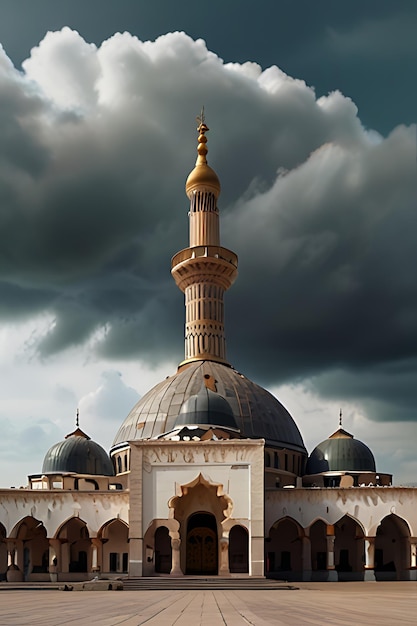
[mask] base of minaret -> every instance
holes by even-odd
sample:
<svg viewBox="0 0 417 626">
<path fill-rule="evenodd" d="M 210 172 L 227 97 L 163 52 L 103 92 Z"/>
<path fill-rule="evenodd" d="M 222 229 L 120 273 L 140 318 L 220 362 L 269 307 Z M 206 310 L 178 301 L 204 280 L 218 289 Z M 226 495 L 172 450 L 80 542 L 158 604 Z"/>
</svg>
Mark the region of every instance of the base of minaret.
<svg viewBox="0 0 417 626">
<path fill-rule="evenodd" d="M 183 360 L 178 366 L 178 371 L 186 366 L 196 362 L 205 362 L 207 361 L 212 362 L 219 363 L 226 366 L 231 368 L 233 366 L 229 362 L 224 359 L 219 358 L 214 355 L 200 355 L 194 357 Z"/>
</svg>

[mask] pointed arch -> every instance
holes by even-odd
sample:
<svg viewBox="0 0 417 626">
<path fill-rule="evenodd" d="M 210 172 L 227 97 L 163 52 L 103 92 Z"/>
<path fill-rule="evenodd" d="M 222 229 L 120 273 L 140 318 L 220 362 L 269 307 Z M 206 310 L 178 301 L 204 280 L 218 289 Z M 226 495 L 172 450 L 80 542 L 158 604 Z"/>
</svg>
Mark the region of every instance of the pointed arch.
<svg viewBox="0 0 417 626">
<path fill-rule="evenodd" d="M 86 522 L 77 516 L 73 516 L 64 521 L 58 529 L 56 533 L 55 537 L 61 541 L 62 561 L 62 571 L 70 573 L 84 574 L 90 572 L 92 567 L 91 558 L 91 542 L 89 533 Z"/>
<path fill-rule="evenodd" d="M 278 574 L 283 575 L 287 578 L 297 578 L 302 573 L 302 540 L 304 536 L 304 530 L 298 522 L 291 517 L 287 516 L 278 520 L 271 526 L 268 537 L 266 541 L 266 565 L 267 573 L 274 575 Z"/>
<path fill-rule="evenodd" d="M 396 514 L 392 513 L 383 518 L 377 528 L 375 539 L 375 576 L 377 580 L 399 580 L 408 578 L 408 573 L 411 563 L 410 539 L 411 533 L 410 528 L 406 520 Z"/>
<path fill-rule="evenodd" d="M 47 532 L 43 524 L 43 522 L 32 516 L 27 516 L 18 521 L 10 533 L 10 538 L 14 538 L 19 545 L 17 557 L 19 567 L 23 573 L 25 580 L 32 580 L 32 575 L 47 574 L 48 568 L 49 542 L 47 538 Z"/>
<path fill-rule="evenodd" d="M 335 545 L 334 543 L 335 563 L 335 567 L 338 573 L 339 580 L 362 580 L 364 577 L 365 553 L 365 532 L 362 524 L 355 518 L 348 514 L 344 514 L 334 525 Z"/>
<path fill-rule="evenodd" d="M 84 527 L 89 538 L 89 533 L 88 529 L 87 522 L 81 518 L 77 515 L 73 515 L 73 516 L 66 518 L 58 527 L 55 533 L 54 538 L 59 539 L 65 538 L 64 534 L 66 533 L 69 525 L 74 523 L 78 527 Z"/>
<path fill-rule="evenodd" d="M 101 558 L 101 571 L 111 573 L 127 573 L 128 569 L 128 561 L 129 547 L 128 543 L 129 529 L 128 525 L 125 521 L 118 518 L 113 518 L 102 525 L 97 534 L 97 538 L 102 541 Z"/>
<path fill-rule="evenodd" d="M 349 513 L 346 513 L 336 521 L 335 524 L 336 525 L 343 520 L 350 520 L 356 524 L 360 529 L 363 535 L 366 535 L 366 529 L 364 525 L 358 518 L 354 516 Z"/>
<path fill-rule="evenodd" d="M 316 572 L 325 571 L 327 568 L 327 537 L 328 523 L 319 517 L 309 526 L 309 532 L 311 551 L 311 559 L 312 571 Z"/>
</svg>

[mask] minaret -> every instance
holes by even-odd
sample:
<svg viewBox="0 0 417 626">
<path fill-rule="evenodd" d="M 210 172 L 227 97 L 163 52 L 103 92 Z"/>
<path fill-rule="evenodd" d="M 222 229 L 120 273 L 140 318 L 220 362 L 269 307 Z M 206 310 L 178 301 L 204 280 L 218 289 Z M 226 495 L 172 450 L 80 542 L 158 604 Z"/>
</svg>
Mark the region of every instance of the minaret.
<svg viewBox="0 0 417 626">
<path fill-rule="evenodd" d="M 197 129 L 199 133 L 196 164 L 186 182 L 186 193 L 190 201 L 189 222 L 189 247 L 177 253 L 172 260 L 172 273 L 177 285 L 185 295 L 186 318 L 185 329 L 185 359 L 180 365 L 199 360 L 210 360 L 227 364 L 224 327 L 224 306 L 223 301 L 224 293 L 233 283 L 237 276 L 237 256 L 232 252 L 220 246 L 219 219 L 217 200 L 220 193 L 220 182 L 215 172 L 207 164 L 207 140 L 206 133 L 209 129 L 205 123 L 203 108 Z"/>
</svg>

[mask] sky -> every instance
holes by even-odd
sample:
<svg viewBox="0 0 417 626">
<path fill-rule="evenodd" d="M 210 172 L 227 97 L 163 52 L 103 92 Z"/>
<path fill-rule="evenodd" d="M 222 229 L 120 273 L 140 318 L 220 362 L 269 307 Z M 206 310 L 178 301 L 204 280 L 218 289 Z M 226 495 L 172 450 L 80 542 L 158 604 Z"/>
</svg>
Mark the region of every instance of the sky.
<svg viewBox="0 0 417 626">
<path fill-rule="evenodd" d="M 0 0 L 0 225 L 0 478 L 4 487 L 25 485 L 27 475 L 39 473 L 46 450 L 73 430 L 78 406 L 81 428 L 107 449 L 129 409 L 149 388 L 172 373 L 183 357 L 184 300 L 170 276 L 170 257 L 188 245 L 187 202 L 183 184 L 196 159 L 196 116 L 204 104 L 208 126 L 208 159 L 223 184 L 219 204 L 223 245 L 239 255 L 239 278 L 225 298 L 228 359 L 237 369 L 272 391 L 293 414 L 309 451 L 337 428 L 340 407 L 345 428 L 372 448 L 379 471 L 393 473 L 395 484 L 416 483 L 417 359 L 417 200 L 416 115 L 417 4 L 413 1 L 367 0 L 347 4 L 325 0 L 237 1 L 201 3 L 128 0 L 50 1 Z"/>
</svg>

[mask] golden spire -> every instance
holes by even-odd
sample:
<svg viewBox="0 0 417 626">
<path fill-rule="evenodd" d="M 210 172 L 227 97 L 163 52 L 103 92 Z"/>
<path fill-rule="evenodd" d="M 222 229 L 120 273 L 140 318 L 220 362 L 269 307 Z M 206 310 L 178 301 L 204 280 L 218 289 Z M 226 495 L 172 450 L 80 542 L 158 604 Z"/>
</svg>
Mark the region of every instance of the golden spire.
<svg viewBox="0 0 417 626">
<path fill-rule="evenodd" d="M 195 167 L 190 174 L 186 182 L 186 195 L 190 198 L 192 193 L 196 191 L 205 191 L 212 192 L 217 199 L 220 193 L 221 188 L 219 179 L 213 169 L 208 166 L 206 156 L 208 152 L 206 133 L 210 130 L 205 122 L 204 106 L 201 113 L 197 118 L 198 125 L 197 130 L 199 133 L 198 137 L 197 156 Z"/>
<path fill-rule="evenodd" d="M 209 129 L 205 122 L 204 106 L 203 105 L 201 113 L 197 118 L 197 122 L 199 122 L 197 129 L 199 133 L 198 140 L 198 145 L 197 149 L 198 155 L 196 162 L 196 166 L 197 165 L 207 164 L 206 156 L 208 151 L 206 144 L 207 142 L 207 138 L 204 134 L 209 131 Z"/>
</svg>

